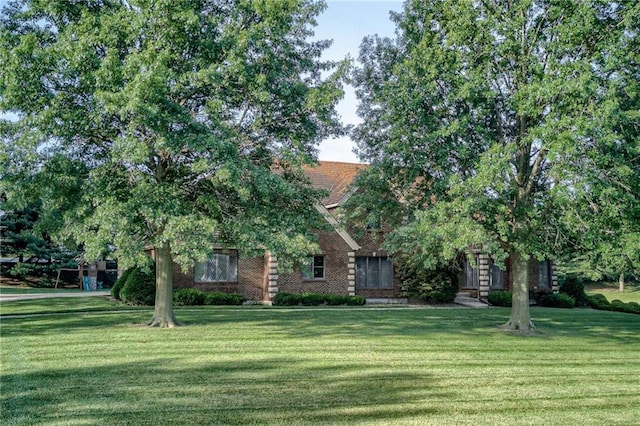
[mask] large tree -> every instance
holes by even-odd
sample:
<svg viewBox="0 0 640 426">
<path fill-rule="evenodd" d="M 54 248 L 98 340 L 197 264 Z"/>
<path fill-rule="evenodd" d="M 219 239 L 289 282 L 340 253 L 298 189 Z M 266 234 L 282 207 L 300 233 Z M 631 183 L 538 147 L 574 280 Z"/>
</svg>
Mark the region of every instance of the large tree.
<svg viewBox="0 0 640 426">
<path fill-rule="evenodd" d="M 172 266 L 174 261 L 186 267 L 206 257 L 216 243 L 236 246 L 244 255 L 269 250 L 277 255 L 303 255 L 312 250 L 309 226 L 315 192 L 301 174 L 301 164 L 313 162 L 318 141 L 341 130 L 333 107 L 342 95 L 341 65 L 319 61 L 328 41 L 311 41 L 313 24 L 325 5 L 311 0 L 270 1 L 230 0 L 131 0 L 35 1 L 13 1 L 3 9 L 0 24 L 0 112 L 13 114 L 2 123 L 3 184 L 10 199 L 37 194 L 57 238 L 72 238 L 82 244 L 89 259 L 110 247 L 123 267 L 147 263 L 146 249 L 154 249 L 156 261 L 157 296 L 151 325 L 168 327 L 178 324 L 172 310 Z"/>
<path fill-rule="evenodd" d="M 510 255 L 514 278 L 512 314 L 506 327 L 527 332 L 533 327 L 528 306 L 527 263 L 530 258 L 557 258 L 562 254 L 603 248 L 607 244 L 622 248 L 623 231 L 638 233 L 640 163 L 639 112 L 640 98 L 639 47 L 640 2 L 593 0 L 408 0 L 403 12 L 391 16 L 398 26 L 395 39 L 371 37 L 363 41 L 359 66 L 354 75 L 363 123 L 354 130 L 362 158 L 373 164 L 359 184 L 375 190 L 362 195 L 376 198 L 382 215 L 405 224 L 390 237 L 389 250 L 421 253 L 425 267 L 433 267 L 475 247 L 485 249 L 499 264 Z"/>
</svg>

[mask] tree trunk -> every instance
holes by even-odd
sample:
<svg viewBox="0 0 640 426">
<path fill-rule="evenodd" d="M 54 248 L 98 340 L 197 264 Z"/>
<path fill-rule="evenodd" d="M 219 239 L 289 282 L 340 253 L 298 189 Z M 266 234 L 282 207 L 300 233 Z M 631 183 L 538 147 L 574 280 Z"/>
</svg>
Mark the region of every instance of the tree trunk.
<svg viewBox="0 0 640 426">
<path fill-rule="evenodd" d="M 619 290 L 622 294 L 624 292 L 625 280 L 625 274 L 623 273 L 622 272 L 619 276 Z"/>
<path fill-rule="evenodd" d="M 528 259 L 517 252 L 511 253 L 513 273 L 512 306 L 510 320 L 504 325 L 504 329 L 518 331 L 524 333 L 530 333 L 535 327 L 531 321 L 529 307 L 528 270 Z"/>
<path fill-rule="evenodd" d="M 149 323 L 150 326 L 154 327 L 169 328 L 181 325 L 179 321 L 175 318 L 173 311 L 173 264 L 169 241 L 165 241 L 161 247 L 156 249 L 156 293 L 154 313 L 153 317 Z"/>
</svg>

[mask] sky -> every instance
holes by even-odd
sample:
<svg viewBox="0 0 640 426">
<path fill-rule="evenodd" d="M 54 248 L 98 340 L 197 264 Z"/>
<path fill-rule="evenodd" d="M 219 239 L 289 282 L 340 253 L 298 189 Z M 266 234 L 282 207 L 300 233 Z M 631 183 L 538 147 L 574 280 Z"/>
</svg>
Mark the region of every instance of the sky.
<svg viewBox="0 0 640 426">
<path fill-rule="evenodd" d="M 399 12 L 402 8 L 402 0 L 326 0 L 328 8 L 317 18 L 318 25 L 315 29 L 317 39 L 333 39 L 333 45 L 325 51 L 323 59 L 338 60 L 343 59 L 348 55 L 354 59 L 358 58 L 360 45 L 364 36 L 376 34 L 382 37 L 394 37 L 395 27 L 388 14 L 391 10 Z M 326 140 L 319 145 L 319 160 L 329 161 L 360 162 L 353 150 L 355 144 L 346 136 L 341 138 Z M 344 99 L 340 102 L 337 109 L 344 124 L 357 124 L 361 121 L 356 114 L 357 104 L 355 93 L 353 87 L 347 86 Z"/>
<path fill-rule="evenodd" d="M 328 39 L 333 40 L 331 47 L 324 52 L 323 59 L 332 60 L 341 60 L 348 56 L 354 59 L 358 58 L 360 45 L 364 36 L 376 34 L 383 37 L 390 37 L 394 35 L 395 27 L 389 16 L 390 10 L 398 11 L 402 9 L 403 0 L 326 0 L 327 8 L 317 19 L 317 25 L 314 36 L 318 39 Z M 324 141 L 319 145 L 319 160 L 329 161 L 360 162 L 353 151 L 354 145 L 348 136 Z M 356 113 L 357 101 L 353 87 L 345 86 L 345 98 L 339 103 L 337 110 L 344 124 L 358 124 L 360 121 Z M 8 0 L 0 0 L 0 8 L 6 4 Z"/>
</svg>

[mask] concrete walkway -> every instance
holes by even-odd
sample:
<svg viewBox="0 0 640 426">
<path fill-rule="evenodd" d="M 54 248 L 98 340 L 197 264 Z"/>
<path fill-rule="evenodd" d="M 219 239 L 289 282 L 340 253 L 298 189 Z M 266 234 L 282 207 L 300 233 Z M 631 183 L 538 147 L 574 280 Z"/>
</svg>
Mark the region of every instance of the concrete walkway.
<svg viewBox="0 0 640 426">
<path fill-rule="evenodd" d="M 52 298 L 60 298 L 83 297 L 108 296 L 110 295 L 110 290 L 101 290 L 99 291 L 65 292 L 30 293 L 14 294 L 0 293 L 0 302 L 5 302 L 21 300 L 41 299 Z"/>
<path fill-rule="evenodd" d="M 468 292 L 458 292 L 454 301 L 454 303 L 463 306 L 474 308 L 487 308 L 488 304 L 485 303 L 476 298 L 471 297 Z"/>
</svg>

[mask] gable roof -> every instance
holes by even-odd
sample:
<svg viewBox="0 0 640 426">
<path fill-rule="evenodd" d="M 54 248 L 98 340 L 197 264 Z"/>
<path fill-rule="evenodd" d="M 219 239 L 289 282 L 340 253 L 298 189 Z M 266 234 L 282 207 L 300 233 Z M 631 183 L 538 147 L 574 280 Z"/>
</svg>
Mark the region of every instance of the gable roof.
<svg viewBox="0 0 640 426">
<path fill-rule="evenodd" d="M 321 161 L 315 166 L 305 166 L 303 169 L 305 174 L 310 180 L 313 186 L 317 188 L 329 191 L 329 193 L 321 202 L 324 207 L 329 208 L 336 207 L 341 204 L 351 195 L 352 191 L 351 185 L 359 172 L 369 166 L 365 164 L 327 161 Z"/>
</svg>

